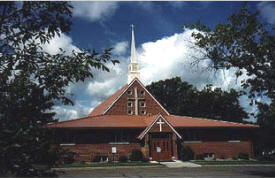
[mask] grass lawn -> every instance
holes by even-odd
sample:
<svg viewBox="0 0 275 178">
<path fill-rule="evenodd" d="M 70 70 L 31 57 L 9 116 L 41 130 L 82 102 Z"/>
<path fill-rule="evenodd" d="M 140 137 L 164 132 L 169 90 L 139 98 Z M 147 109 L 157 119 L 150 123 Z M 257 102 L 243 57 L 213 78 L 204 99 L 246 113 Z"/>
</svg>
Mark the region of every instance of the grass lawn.
<svg viewBox="0 0 275 178">
<path fill-rule="evenodd" d="M 201 160 L 198 160 L 194 161 L 190 161 L 193 163 L 203 165 L 238 165 L 255 164 L 274 164 L 275 166 L 275 162 L 273 161 L 260 161 L 244 160 L 240 160 L 224 161 L 214 161 L 216 160 L 210 161 Z"/>
<path fill-rule="evenodd" d="M 78 163 L 66 164 L 58 166 L 58 168 L 65 168 L 82 167 L 110 167 L 127 166 L 155 166 L 162 167 L 164 166 L 158 163 L 142 162 L 133 162 L 121 163 L 117 163 L 105 162 L 103 163 Z"/>
</svg>

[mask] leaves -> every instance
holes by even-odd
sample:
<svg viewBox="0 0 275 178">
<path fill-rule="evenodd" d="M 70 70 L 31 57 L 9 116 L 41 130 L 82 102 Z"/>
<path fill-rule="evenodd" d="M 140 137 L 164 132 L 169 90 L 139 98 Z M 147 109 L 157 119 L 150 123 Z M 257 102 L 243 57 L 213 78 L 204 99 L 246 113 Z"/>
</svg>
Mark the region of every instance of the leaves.
<svg viewBox="0 0 275 178">
<path fill-rule="evenodd" d="M 176 77 L 177 78 L 168 79 L 163 81 L 155 82 L 146 87 L 171 114 L 183 115 L 197 117 L 202 117 L 212 119 L 230 121 L 237 122 L 241 122 L 249 116 L 240 105 L 238 100 L 241 93 L 236 91 L 232 89 L 229 91 L 223 91 L 219 88 L 213 88 L 212 85 L 206 85 L 203 90 L 199 91 L 191 85 L 186 82 L 182 82 L 180 78 Z"/>
<path fill-rule="evenodd" d="M 55 113 L 50 112 L 55 102 L 58 101 L 64 104 L 74 104 L 66 93 L 65 89 L 70 83 L 82 81 L 89 77 L 93 77 L 93 72 L 96 70 L 110 71 L 105 64 L 110 62 L 115 64 L 119 61 L 111 59 L 111 49 L 106 49 L 101 53 L 84 49 L 77 51 L 64 51 L 62 48 L 58 54 L 52 55 L 43 51 L 42 45 L 47 43 L 57 35 L 69 32 L 71 26 L 72 6 L 67 2 L 42 2 L 22 2 L 22 7 L 20 7 L 14 2 L 0 2 L 0 121 L 0 175 L 9 172 L 19 176 L 41 176 L 46 172 L 35 165 L 40 164 L 44 164 L 49 168 L 54 165 L 59 156 L 58 154 L 51 155 L 54 133 L 49 130 L 43 129 L 43 126 L 51 122 L 56 122 L 53 117 Z"/>
</svg>

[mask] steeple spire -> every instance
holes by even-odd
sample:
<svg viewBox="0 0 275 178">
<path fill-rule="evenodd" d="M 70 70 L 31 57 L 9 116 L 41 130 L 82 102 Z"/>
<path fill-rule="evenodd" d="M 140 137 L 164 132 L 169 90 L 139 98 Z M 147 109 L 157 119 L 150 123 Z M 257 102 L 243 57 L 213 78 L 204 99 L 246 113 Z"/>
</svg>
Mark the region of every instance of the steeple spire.
<svg viewBox="0 0 275 178">
<path fill-rule="evenodd" d="M 131 50 L 131 63 L 137 63 L 136 54 L 135 42 L 134 31 L 134 25 L 133 24 L 131 25 L 132 31 L 132 35 Z"/>
<path fill-rule="evenodd" d="M 132 35 L 131 49 L 131 53 L 130 62 L 128 70 L 128 83 L 129 85 L 134 78 L 139 78 L 140 76 L 138 63 L 136 55 L 135 41 L 134 32 L 134 26 L 132 23 L 131 27 Z"/>
</svg>

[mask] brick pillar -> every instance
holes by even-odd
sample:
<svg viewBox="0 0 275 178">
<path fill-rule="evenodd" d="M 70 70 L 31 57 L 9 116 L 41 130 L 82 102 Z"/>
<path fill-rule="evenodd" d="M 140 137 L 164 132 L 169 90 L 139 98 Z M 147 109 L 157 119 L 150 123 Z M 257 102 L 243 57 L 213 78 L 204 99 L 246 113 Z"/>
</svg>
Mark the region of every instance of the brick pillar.
<svg viewBox="0 0 275 178">
<path fill-rule="evenodd" d="M 172 160 L 177 160 L 178 159 L 177 148 L 177 137 L 175 133 L 173 133 L 172 137 L 173 151 Z"/>
<path fill-rule="evenodd" d="M 145 158 L 149 158 L 149 144 L 148 143 L 149 139 L 149 135 L 147 133 L 144 138 L 144 145 L 141 149 L 141 150 L 143 153 L 145 157 Z"/>
</svg>

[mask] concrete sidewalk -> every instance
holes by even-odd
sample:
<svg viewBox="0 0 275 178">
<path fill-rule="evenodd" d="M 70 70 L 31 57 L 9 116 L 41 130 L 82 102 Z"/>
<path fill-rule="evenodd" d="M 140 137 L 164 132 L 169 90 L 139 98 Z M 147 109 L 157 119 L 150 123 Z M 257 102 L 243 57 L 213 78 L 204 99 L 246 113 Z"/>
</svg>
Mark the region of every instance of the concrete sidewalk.
<svg viewBox="0 0 275 178">
<path fill-rule="evenodd" d="M 169 168 L 176 168 L 191 167 L 201 167 L 201 165 L 189 162 L 185 162 L 178 160 L 176 160 L 172 162 L 160 162 L 160 164 L 167 166 Z"/>
</svg>

